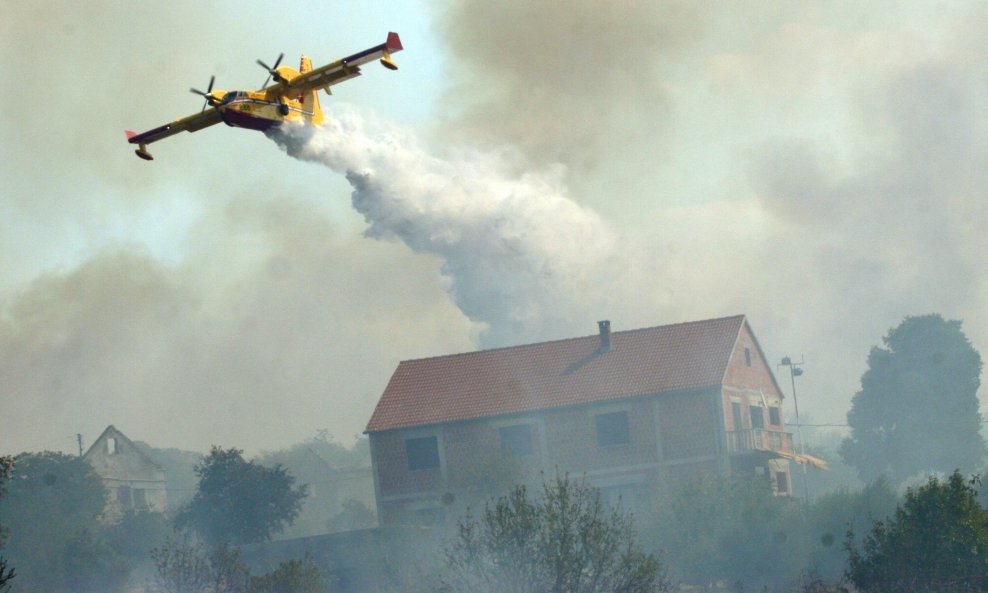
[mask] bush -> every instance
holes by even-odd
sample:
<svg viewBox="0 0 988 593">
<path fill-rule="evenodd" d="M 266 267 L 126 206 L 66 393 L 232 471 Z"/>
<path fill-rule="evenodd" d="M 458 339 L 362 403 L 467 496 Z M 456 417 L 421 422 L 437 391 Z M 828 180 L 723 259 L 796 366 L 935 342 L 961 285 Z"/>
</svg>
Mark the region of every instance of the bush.
<svg viewBox="0 0 988 593">
<path fill-rule="evenodd" d="M 552 482 L 543 482 L 541 496 L 531 499 L 525 486 L 517 486 L 510 493 L 487 504 L 480 522 L 468 516 L 458 523 L 458 535 L 447 548 L 442 588 L 450 592 L 563 593 L 573 591 L 586 592 L 644 593 L 669 590 L 655 555 L 643 553 L 637 542 L 630 515 L 618 509 L 608 509 L 602 504 L 599 491 L 583 483 L 557 476 Z"/>
<path fill-rule="evenodd" d="M 960 593 L 988 591 L 988 513 L 977 501 L 978 476 L 967 480 L 957 470 L 943 482 L 934 476 L 921 488 L 907 490 L 904 501 L 889 520 L 875 522 L 858 550 L 852 531 L 848 533 L 846 545 L 849 553 L 848 579 L 860 590 L 869 593 L 937 591 L 941 593 Z"/>
</svg>

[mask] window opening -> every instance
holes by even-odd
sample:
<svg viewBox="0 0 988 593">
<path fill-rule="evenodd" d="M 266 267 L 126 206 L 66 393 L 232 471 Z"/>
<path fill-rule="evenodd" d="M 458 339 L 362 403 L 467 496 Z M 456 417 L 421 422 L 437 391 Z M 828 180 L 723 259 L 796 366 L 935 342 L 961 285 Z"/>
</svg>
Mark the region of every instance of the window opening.
<svg viewBox="0 0 988 593">
<path fill-rule="evenodd" d="M 764 428 L 764 414 L 762 406 L 749 406 L 751 419 L 751 424 L 753 429 L 757 429 Z"/>
<path fill-rule="evenodd" d="M 440 465 L 437 436 L 414 438 L 405 440 L 409 470 L 420 470 L 438 468 Z"/>
<path fill-rule="evenodd" d="M 601 447 L 608 447 L 622 445 L 630 443 L 630 434 L 627 411 L 616 412 L 603 414 L 595 416 L 595 425 L 598 445 Z"/>
<path fill-rule="evenodd" d="M 534 448 L 532 436 L 531 425 L 527 424 L 519 424 L 505 427 L 498 429 L 501 445 L 501 449 L 504 454 L 512 456 L 526 456 L 534 454 Z"/>
<path fill-rule="evenodd" d="M 789 494 L 788 481 L 788 473 L 784 471 L 779 471 L 775 473 L 776 481 L 777 494 Z"/>
<path fill-rule="evenodd" d="M 123 507 L 128 509 L 132 507 L 132 495 L 131 488 L 127 486 L 120 486 L 117 490 L 117 500 Z"/>
<path fill-rule="evenodd" d="M 736 402 L 732 402 L 731 406 L 733 427 L 734 431 L 740 431 L 744 429 L 743 424 L 741 407 L 740 403 Z"/>
</svg>

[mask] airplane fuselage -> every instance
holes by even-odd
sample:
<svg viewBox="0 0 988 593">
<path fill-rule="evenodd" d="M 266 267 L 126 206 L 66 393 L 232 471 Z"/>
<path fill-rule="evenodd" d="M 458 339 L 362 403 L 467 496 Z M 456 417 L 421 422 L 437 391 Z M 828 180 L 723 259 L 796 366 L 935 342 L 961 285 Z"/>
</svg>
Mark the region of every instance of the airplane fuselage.
<svg viewBox="0 0 988 593">
<path fill-rule="evenodd" d="M 264 131 L 276 126 L 285 121 L 300 120 L 312 122 L 316 114 L 312 109 L 306 109 L 301 101 L 276 96 L 270 97 L 263 93 L 248 91 L 231 91 L 224 94 L 217 107 L 220 112 L 223 122 L 230 126 L 255 130 Z"/>
</svg>

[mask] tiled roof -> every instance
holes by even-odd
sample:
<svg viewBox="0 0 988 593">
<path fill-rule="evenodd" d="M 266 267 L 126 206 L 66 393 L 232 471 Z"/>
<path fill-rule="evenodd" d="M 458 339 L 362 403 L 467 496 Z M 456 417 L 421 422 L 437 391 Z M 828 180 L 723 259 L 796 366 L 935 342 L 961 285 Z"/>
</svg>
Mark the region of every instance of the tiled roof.
<svg viewBox="0 0 988 593">
<path fill-rule="evenodd" d="M 743 315 L 611 333 L 611 351 L 599 352 L 600 335 L 401 362 L 391 378 L 367 426 L 369 432 L 506 414 L 715 385 L 722 382 L 730 356 L 745 319 Z"/>
</svg>

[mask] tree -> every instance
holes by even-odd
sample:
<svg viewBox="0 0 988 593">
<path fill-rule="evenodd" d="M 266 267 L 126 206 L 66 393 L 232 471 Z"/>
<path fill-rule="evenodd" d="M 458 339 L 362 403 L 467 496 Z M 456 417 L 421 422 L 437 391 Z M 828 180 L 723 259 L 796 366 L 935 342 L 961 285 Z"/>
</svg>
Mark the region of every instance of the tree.
<svg viewBox="0 0 988 593">
<path fill-rule="evenodd" d="M 795 528 L 799 518 L 790 516 L 788 500 L 773 496 L 769 482 L 756 476 L 734 476 L 698 476 L 670 486 L 656 493 L 649 512 L 638 519 L 643 539 L 652 548 L 666 551 L 664 558 L 674 577 L 696 585 L 703 585 L 723 581 L 745 588 L 775 587 L 786 584 L 802 566 L 791 566 L 802 560 L 794 550 Z"/>
<path fill-rule="evenodd" d="M 960 321 L 945 320 L 938 314 L 907 318 L 883 338 L 885 348 L 873 347 L 868 358 L 868 368 L 861 379 L 861 389 L 852 400 L 852 407 L 847 416 L 852 435 L 842 443 L 841 457 L 867 481 L 885 473 L 897 484 L 919 472 L 939 471 L 945 473 L 957 468 L 974 471 L 979 468 L 986 451 L 985 443 L 980 434 L 981 422 L 977 397 L 982 361 L 962 331 Z"/>
<path fill-rule="evenodd" d="M 256 462 L 267 467 L 280 465 L 288 470 L 300 483 L 318 485 L 318 496 L 307 497 L 294 524 L 284 530 L 283 537 L 303 537 L 324 534 L 326 523 L 345 510 L 340 506 L 357 484 L 349 478 L 356 477 L 351 471 L 358 467 L 366 469 L 366 496 L 361 499 L 373 508 L 374 504 L 368 441 L 365 436 L 348 448 L 338 443 L 324 430 L 319 430 L 316 436 L 277 451 L 264 453 L 256 458 Z"/>
<path fill-rule="evenodd" d="M 630 515 L 617 508 L 608 508 L 601 502 L 599 490 L 558 475 L 552 482 L 543 482 L 541 496 L 532 500 L 525 486 L 517 486 L 508 494 L 486 505 L 482 520 L 476 521 L 468 516 L 458 523 L 458 535 L 447 548 L 443 588 L 447 591 L 561 593 L 576 591 L 587 592 L 640 593 L 669 590 L 655 555 L 643 553 L 637 542 Z"/>
<path fill-rule="evenodd" d="M 99 518 L 104 508 L 106 493 L 102 481 L 89 464 L 80 457 L 51 452 L 21 454 L 15 457 L 15 465 L 6 496 L 0 500 L 0 520 L 9 531 L 8 558 L 16 568 L 19 588 L 40 592 L 71 590 L 82 593 L 116 588 L 126 580 L 132 566 L 126 562 L 105 541 Z"/>
<path fill-rule="evenodd" d="M 282 562 L 270 573 L 250 577 L 250 593 L 322 593 L 325 589 L 322 574 L 317 564 L 309 558 L 303 559 L 294 559 Z"/>
<path fill-rule="evenodd" d="M 200 543 L 190 541 L 187 537 L 183 540 L 168 538 L 161 547 L 151 550 L 151 557 L 155 566 L 155 588 L 162 593 L 248 593 L 251 572 L 241 558 L 239 549 L 222 544 L 207 554 Z"/>
<path fill-rule="evenodd" d="M 243 560 L 239 549 L 222 544 L 207 554 L 200 543 L 185 540 L 167 539 L 161 547 L 153 549 L 151 554 L 155 567 L 154 588 L 161 593 L 321 593 L 324 589 L 321 571 L 311 559 L 293 559 L 282 562 L 273 572 L 254 576 Z"/>
<path fill-rule="evenodd" d="M 9 457 L 0 456 L 0 498 L 2 498 L 5 492 L 5 482 L 10 479 L 13 466 L 13 458 Z M 5 593 L 9 588 L 8 583 L 17 575 L 13 568 L 8 567 L 7 562 L 3 557 L 0 557 L 0 593 Z M 2 524 L 0 524 L 0 547 L 2 547 L 4 538 L 4 530 Z"/>
<path fill-rule="evenodd" d="M 988 591 L 988 513 L 977 501 L 978 477 L 967 480 L 956 471 L 942 483 L 937 477 L 930 477 L 927 484 L 915 490 L 908 489 L 904 501 L 889 520 L 875 522 L 859 551 L 855 545 L 853 532 L 848 533 L 846 545 L 849 555 L 847 576 L 858 589 L 866 593 L 918 592 L 963 593 Z"/>
<path fill-rule="evenodd" d="M 181 511 L 176 520 L 179 527 L 192 529 L 212 546 L 222 543 L 237 545 L 267 540 L 296 518 L 307 493 L 305 484 L 294 488 L 295 478 L 279 465 L 272 468 L 244 460 L 241 450 L 213 447 L 210 453 L 195 469 L 198 480 L 197 490 L 192 499 Z"/>
</svg>

